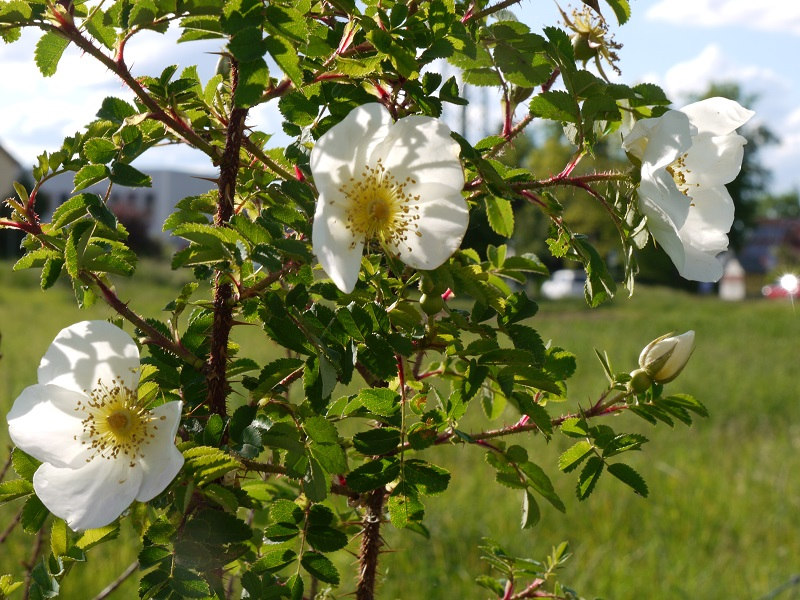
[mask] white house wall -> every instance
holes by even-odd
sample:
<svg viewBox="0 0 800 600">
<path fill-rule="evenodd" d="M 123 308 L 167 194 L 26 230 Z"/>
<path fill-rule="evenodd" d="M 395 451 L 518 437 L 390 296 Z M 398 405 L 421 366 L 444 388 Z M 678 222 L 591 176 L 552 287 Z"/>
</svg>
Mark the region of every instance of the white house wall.
<svg viewBox="0 0 800 600">
<path fill-rule="evenodd" d="M 113 186 L 109 201 L 122 203 L 148 213 L 148 235 L 154 240 L 175 244 L 179 243 L 169 233 L 162 231 L 162 226 L 166 218 L 172 213 L 177 202 L 185 197 L 203 194 L 213 188 L 213 183 L 196 175 L 177 171 L 160 170 L 146 172 L 152 179 L 152 188 L 130 188 L 117 185 Z M 49 221 L 55 208 L 74 195 L 72 191 L 74 187 L 74 173 L 64 173 L 48 181 L 42 186 L 42 191 L 51 199 L 45 219 Z M 105 181 L 86 188 L 81 193 L 89 192 L 104 196 L 109 182 Z"/>
</svg>

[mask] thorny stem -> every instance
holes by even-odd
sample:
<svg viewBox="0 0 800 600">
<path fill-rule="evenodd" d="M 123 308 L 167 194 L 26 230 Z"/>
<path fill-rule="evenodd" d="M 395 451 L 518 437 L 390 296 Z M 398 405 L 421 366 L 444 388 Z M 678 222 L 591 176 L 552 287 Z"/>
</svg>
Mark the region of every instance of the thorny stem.
<svg viewBox="0 0 800 600">
<path fill-rule="evenodd" d="M 233 285 L 225 273 L 218 270 L 214 280 L 213 317 L 209 357 L 206 363 L 206 380 L 208 391 L 207 401 L 210 410 L 224 419 L 227 415 L 226 400 L 229 389 L 226 374 L 228 358 L 228 342 L 233 323 Z M 220 174 L 218 182 L 218 190 L 217 210 L 214 221 L 215 227 L 224 227 L 233 215 L 234 207 L 234 199 L 240 161 L 240 152 L 244 138 L 244 127 L 248 109 L 236 107 L 231 110 L 227 127 L 225 148 L 220 163 Z M 232 95 L 235 93 L 238 82 L 238 63 L 232 59 L 231 72 Z"/>
<path fill-rule="evenodd" d="M 370 493 L 366 505 L 366 512 L 362 521 L 363 530 L 359 556 L 359 576 L 355 596 L 356 600 L 374 600 L 375 596 L 376 577 L 379 555 L 383 542 L 380 532 L 383 516 L 385 489 L 382 487 Z"/>
<path fill-rule="evenodd" d="M 481 19 L 515 4 L 520 3 L 522 0 L 504 0 L 499 2 L 480 11 L 470 14 L 468 20 L 474 20 Z"/>
<path fill-rule="evenodd" d="M 139 567 L 138 561 L 134 561 L 112 582 L 107 586 L 98 594 L 94 598 L 93 600 L 103 600 L 107 598 L 123 584 L 132 574 L 136 572 Z"/>
<path fill-rule="evenodd" d="M 156 345 L 178 356 L 185 362 L 196 368 L 202 368 L 203 361 L 188 350 L 178 342 L 170 339 L 135 312 L 124 302 L 120 299 L 112 289 L 108 287 L 98 275 L 87 271 L 82 271 L 80 277 L 82 282 L 88 285 L 94 285 L 99 289 L 105 302 L 120 315 L 145 333 L 147 337 L 145 343 Z"/>
<path fill-rule="evenodd" d="M 528 113 L 515 125 L 506 133 L 504 133 L 504 139 L 491 149 L 487 154 L 488 157 L 494 157 L 509 143 L 515 138 L 532 122 L 534 117 L 531 113 Z"/>
<path fill-rule="evenodd" d="M 117 56 L 115 60 L 108 56 L 80 33 L 73 23 L 62 23 L 59 27 L 55 27 L 38 24 L 43 29 L 54 29 L 63 34 L 79 48 L 96 59 L 114 73 L 131 89 L 150 112 L 150 117 L 163 123 L 179 137 L 185 139 L 188 144 L 199 149 L 216 162 L 219 157 L 219 149 L 207 142 L 188 125 L 179 119 L 164 110 L 133 76 L 124 61 L 123 56 Z"/>
<path fill-rule="evenodd" d="M 249 138 L 245 138 L 242 143 L 243 147 L 269 169 L 276 174 L 285 180 L 290 180 L 294 179 L 294 176 L 284 169 L 269 157 L 254 143 Z"/>
<path fill-rule="evenodd" d="M 627 409 L 628 404 L 617 404 L 625 395 L 615 397 L 611 401 L 605 402 L 606 394 L 588 410 L 578 413 L 571 413 L 551 419 L 551 426 L 555 428 L 560 426 L 569 419 L 584 417 L 595 417 L 608 415 Z M 513 434 L 536 431 L 540 430 L 536 424 L 522 420 L 517 423 L 497 429 L 467 434 L 474 443 L 485 446 L 489 446 L 486 440 L 502 437 Z M 451 429 L 439 435 L 433 443 L 435 445 L 440 445 L 448 442 L 456 436 L 455 430 Z M 409 449 L 411 445 L 407 442 L 382 456 L 394 455 Z"/>
<path fill-rule="evenodd" d="M 611 171 L 575 176 L 571 176 L 563 171 L 560 173 L 545 180 L 512 182 L 510 186 L 517 191 L 521 191 L 551 187 L 562 186 L 562 185 L 569 186 L 578 187 L 588 191 L 594 191 L 589 187 L 589 183 L 616 181 L 624 181 L 630 178 L 627 174 Z M 569 168 L 568 164 L 565 171 Z"/>
</svg>

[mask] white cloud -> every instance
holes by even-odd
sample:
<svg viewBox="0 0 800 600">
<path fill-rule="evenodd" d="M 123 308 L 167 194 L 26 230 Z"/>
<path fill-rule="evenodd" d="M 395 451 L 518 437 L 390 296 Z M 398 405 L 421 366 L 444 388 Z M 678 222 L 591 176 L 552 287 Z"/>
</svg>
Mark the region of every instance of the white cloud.
<svg viewBox="0 0 800 600">
<path fill-rule="evenodd" d="M 67 48 L 54 75 L 46 78 L 41 75 L 33 59 L 35 45 L 41 33 L 26 29 L 18 42 L 0 45 L 0 62 L 3 74 L 4 92 L 0 97 L 0 143 L 25 166 L 31 166 L 42 150 L 54 151 L 60 147 L 65 136 L 72 135 L 94 119 L 105 97 L 113 96 L 133 101 L 133 93 L 112 73 L 97 61 L 73 46 Z M 133 38 L 126 48 L 126 60 L 134 75 L 148 74 L 158 76 L 166 65 L 177 64 L 181 68 L 198 62 L 200 76 L 204 80 L 212 75 L 217 56 L 210 54 L 219 48 L 220 41 L 198 42 L 176 45 L 178 31 L 171 30 L 165 35 L 146 32 Z M 171 166 L 192 165 L 197 159 L 190 153 L 178 152 L 174 158 L 168 158 L 172 148 L 161 153 L 158 164 L 163 165 L 165 160 Z"/>
<path fill-rule="evenodd" d="M 645 80 L 660 85 L 671 99 L 678 102 L 693 94 L 704 93 L 711 83 L 741 82 L 745 93 L 754 93 L 766 101 L 787 91 L 791 86 L 791 82 L 770 68 L 752 64 L 742 64 L 729 58 L 717 44 L 709 44 L 701 52 L 691 59 L 674 64 L 662 75 L 652 73 L 644 77 Z M 769 94 L 761 95 L 765 90 L 769 90 Z"/>
<path fill-rule="evenodd" d="M 760 0 L 756 2 L 752 0 L 660 0 L 646 12 L 646 16 L 649 20 L 662 21 L 682 25 L 690 24 L 696 26 L 712 27 L 739 26 L 751 29 L 800 35 L 800 3 L 795 0 Z"/>
</svg>

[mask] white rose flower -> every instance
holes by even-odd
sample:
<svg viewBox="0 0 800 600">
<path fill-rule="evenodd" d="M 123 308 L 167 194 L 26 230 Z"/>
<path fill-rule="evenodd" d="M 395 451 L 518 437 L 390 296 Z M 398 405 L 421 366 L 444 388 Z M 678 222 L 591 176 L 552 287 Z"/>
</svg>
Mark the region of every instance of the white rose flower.
<svg viewBox="0 0 800 600">
<path fill-rule="evenodd" d="M 722 275 L 722 265 L 716 256 L 728 248 L 728 234 L 734 218 L 734 204 L 724 185 L 736 177 L 741 167 L 745 138 L 735 133 L 736 129 L 748 121 L 755 114 L 731 100 L 715 97 L 691 104 L 678 111 L 667 111 L 662 117 L 639 120 L 623 141 L 623 148 L 641 161 L 641 182 L 639 188 L 640 209 L 647 218 L 648 228 L 655 239 L 669 255 L 683 278 L 700 281 L 718 281 Z"/>
<path fill-rule="evenodd" d="M 139 354 L 137 346 L 127 333 L 105 321 L 82 321 L 62 330 L 47 350 L 38 369 L 38 383 L 23 390 L 7 415 L 10 436 L 16 446 L 43 463 L 34 474 L 33 484 L 36 495 L 53 514 L 64 519 L 74 531 L 100 527 L 111 523 L 135 500 L 146 502 L 162 492 L 178 473 L 185 460 L 175 446 L 175 436 L 180 420 L 182 402 L 170 402 L 149 410 L 138 400 Z"/>
<path fill-rule="evenodd" d="M 313 249 L 322 267 L 340 289 L 347 293 L 353 290 L 358 279 L 364 244 L 374 239 L 413 268 L 427 270 L 437 268 L 459 248 L 468 223 L 468 209 L 462 194 L 464 179 L 457 143 L 451 138 L 449 128 L 438 119 L 422 116 L 408 116 L 393 123 L 387 110 L 379 104 L 367 104 L 356 108 L 317 140 L 310 157 L 310 165 L 319 194 L 313 225 Z"/>
</svg>

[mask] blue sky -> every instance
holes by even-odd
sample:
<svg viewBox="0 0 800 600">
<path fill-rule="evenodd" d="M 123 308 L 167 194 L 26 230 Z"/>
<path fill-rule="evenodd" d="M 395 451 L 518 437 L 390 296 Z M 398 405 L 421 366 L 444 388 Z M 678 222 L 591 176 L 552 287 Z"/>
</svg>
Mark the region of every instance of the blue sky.
<svg viewBox="0 0 800 600">
<path fill-rule="evenodd" d="M 623 82 L 632 83 L 647 81 L 660 84 L 679 107 L 691 93 L 703 92 L 711 81 L 738 81 L 746 93 L 758 95 L 756 120 L 767 125 L 782 138 L 780 145 L 763 152 L 764 163 L 774 172 L 773 192 L 800 188 L 800 71 L 797 61 L 800 56 L 800 2 L 788 0 L 631 0 L 633 16 L 625 26 L 617 27 L 610 8 L 604 7 L 616 40 L 624 45 L 620 53 Z M 69 47 L 55 76 L 46 79 L 40 76 L 32 63 L 32 51 L 37 36 L 30 31 L 18 44 L 0 46 L 0 70 L 4 89 L 0 90 L 0 143 L 27 166 L 42 149 L 56 150 L 64 136 L 73 133 L 92 119 L 105 95 L 130 97 L 130 93 L 103 68 Z M 151 74 L 168 64 L 192 65 L 200 52 L 202 60 L 201 76 L 208 77 L 217 58 L 209 53 L 217 48 L 216 42 L 175 45 L 155 34 L 144 34 L 130 44 L 126 53 L 135 74 Z M 193 153 L 165 147 L 140 163 L 141 167 L 176 168 L 199 171 L 208 169 Z M 523 0 L 513 11 L 535 31 L 554 22 L 558 14 L 554 0 Z M 273 107 L 253 112 L 251 123 L 273 133 L 281 129 Z M 568 4 L 563 3 L 566 12 L 571 12 Z"/>
</svg>

